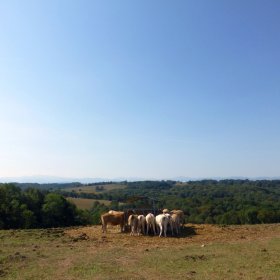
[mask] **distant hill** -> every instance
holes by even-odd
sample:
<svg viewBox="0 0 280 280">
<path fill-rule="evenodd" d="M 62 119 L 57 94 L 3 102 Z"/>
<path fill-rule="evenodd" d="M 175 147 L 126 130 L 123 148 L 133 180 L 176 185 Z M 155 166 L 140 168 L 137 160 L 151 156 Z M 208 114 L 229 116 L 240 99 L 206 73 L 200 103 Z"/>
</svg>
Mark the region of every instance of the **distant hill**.
<svg viewBox="0 0 280 280">
<path fill-rule="evenodd" d="M 86 183 L 102 182 L 106 181 L 110 181 L 109 179 L 101 178 L 72 178 L 53 176 L 49 176 L 40 175 L 36 176 L 31 176 L 11 177 L 0 177 L 0 182 L 3 183 L 17 182 L 18 183 L 37 183 L 41 184 L 60 183 L 69 183 L 73 182 Z"/>
<path fill-rule="evenodd" d="M 41 184 L 62 183 L 67 183 L 78 182 L 82 184 L 94 183 L 105 182 L 119 182 L 126 181 L 130 182 L 141 181 L 154 181 L 167 180 L 185 182 L 191 181 L 210 180 L 223 180 L 227 179 L 240 180 L 247 180 L 245 179 L 252 180 L 279 180 L 280 176 L 270 177 L 263 176 L 255 177 L 244 177 L 240 176 L 222 177 L 192 177 L 180 176 L 169 178 L 155 178 L 133 177 L 118 177 L 112 178 L 90 177 L 85 178 L 65 177 L 54 176 L 42 175 L 36 175 L 32 176 L 8 177 L 0 177 L 0 183 L 8 183 L 12 182 L 23 183 L 37 183 Z"/>
</svg>

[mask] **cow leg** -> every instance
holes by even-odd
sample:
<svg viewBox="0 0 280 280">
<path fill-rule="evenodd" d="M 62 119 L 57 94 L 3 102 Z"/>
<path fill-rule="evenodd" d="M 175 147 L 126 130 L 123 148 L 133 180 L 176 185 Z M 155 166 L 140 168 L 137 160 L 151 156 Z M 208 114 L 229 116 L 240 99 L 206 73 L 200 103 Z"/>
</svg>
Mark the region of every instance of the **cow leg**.
<svg viewBox="0 0 280 280">
<path fill-rule="evenodd" d="M 106 233 L 107 231 L 106 225 L 104 224 L 102 224 L 102 233 Z"/>
<path fill-rule="evenodd" d="M 165 227 L 164 228 L 164 237 L 166 237 L 167 226 Z"/>
<path fill-rule="evenodd" d="M 160 233 L 159 232 L 159 237 L 163 236 L 162 235 L 162 229 L 163 231 L 162 225 L 159 225 Z"/>
<path fill-rule="evenodd" d="M 154 235 L 156 235 L 155 223 L 154 225 L 154 223 L 152 224 Z"/>
</svg>

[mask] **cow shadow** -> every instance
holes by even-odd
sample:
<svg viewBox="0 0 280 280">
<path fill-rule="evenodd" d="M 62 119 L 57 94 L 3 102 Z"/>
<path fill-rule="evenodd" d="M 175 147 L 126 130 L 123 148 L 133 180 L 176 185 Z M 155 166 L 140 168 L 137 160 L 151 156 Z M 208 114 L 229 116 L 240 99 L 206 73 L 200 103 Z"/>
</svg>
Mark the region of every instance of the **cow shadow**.
<svg viewBox="0 0 280 280">
<path fill-rule="evenodd" d="M 170 229 L 167 230 L 167 237 L 172 238 L 191 238 L 193 236 L 197 235 L 196 230 L 195 232 L 195 227 L 191 226 L 184 226 L 180 231 L 178 235 L 177 235 L 174 230 L 174 235 L 172 235 Z M 145 236 L 148 236 L 153 237 L 154 235 L 152 231 L 150 231 L 148 235 Z M 156 235 L 157 237 L 158 233 L 158 231 Z"/>
<path fill-rule="evenodd" d="M 196 230 L 195 232 L 195 227 L 191 226 L 183 226 L 185 227 L 181 228 L 181 230 L 179 234 L 180 235 L 176 235 L 176 234 L 172 237 L 179 238 L 186 238 L 191 237 L 197 235 Z"/>
</svg>

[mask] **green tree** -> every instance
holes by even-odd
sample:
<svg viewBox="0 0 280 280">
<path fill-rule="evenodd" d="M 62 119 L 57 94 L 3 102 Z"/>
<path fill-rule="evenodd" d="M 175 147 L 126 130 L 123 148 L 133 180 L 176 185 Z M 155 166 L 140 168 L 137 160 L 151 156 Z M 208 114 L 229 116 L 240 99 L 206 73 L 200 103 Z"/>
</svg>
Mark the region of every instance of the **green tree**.
<svg viewBox="0 0 280 280">
<path fill-rule="evenodd" d="M 32 228 L 36 227 L 37 223 L 36 222 L 36 217 L 34 213 L 26 207 L 28 206 L 24 204 L 22 204 L 20 208 L 21 208 L 21 228 Z"/>
<path fill-rule="evenodd" d="M 101 218 L 100 220 L 101 215 L 109 210 L 109 208 L 102 203 L 95 201 L 90 211 L 90 212 L 92 215 L 92 220 L 93 224 L 100 224 L 101 222 Z"/>
<path fill-rule="evenodd" d="M 76 207 L 65 199 L 62 195 L 54 193 L 50 193 L 46 195 L 42 209 L 43 215 L 43 222 L 44 226 L 51 227 L 66 226 L 73 225 L 75 220 L 76 211 Z"/>
<path fill-rule="evenodd" d="M 20 227 L 21 223 L 21 211 L 20 207 L 21 203 L 21 189 L 12 184 L 2 184 L 0 187 L 0 226 L 5 229 L 12 228 L 16 228 Z"/>
<path fill-rule="evenodd" d="M 24 191 L 23 196 L 24 201 L 30 211 L 32 211 L 34 216 L 33 227 L 36 227 L 41 226 L 42 222 L 42 206 L 44 202 L 44 192 L 34 188 L 29 188 Z"/>
</svg>

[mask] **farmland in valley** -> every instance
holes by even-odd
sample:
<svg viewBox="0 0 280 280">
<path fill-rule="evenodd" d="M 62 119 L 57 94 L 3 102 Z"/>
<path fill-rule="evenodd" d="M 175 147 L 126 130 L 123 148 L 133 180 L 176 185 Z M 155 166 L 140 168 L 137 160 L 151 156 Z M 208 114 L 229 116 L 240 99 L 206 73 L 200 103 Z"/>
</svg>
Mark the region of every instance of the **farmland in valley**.
<svg viewBox="0 0 280 280">
<path fill-rule="evenodd" d="M 91 208 L 96 200 L 97 201 L 100 203 L 102 203 L 107 206 L 110 205 L 111 202 L 108 200 L 100 200 L 92 199 L 80 198 L 76 198 L 68 197 L 67 200 L 75 204 L 78 208 L 83 209 L 91 209 Z"/>
<path fill-rule="evenodd" d="M 79 193 L 85 193 L 92 194 L 90 193 L 96 194 L 113 190 L 119 189 L 123 189 L 127 186 L 124 184 L 115 183 L 111 184 L 99 184 L 89 185 L 85 185 L 74 187 L 68 188 L 64 188 L 64 191 Z"/>
</svg>

